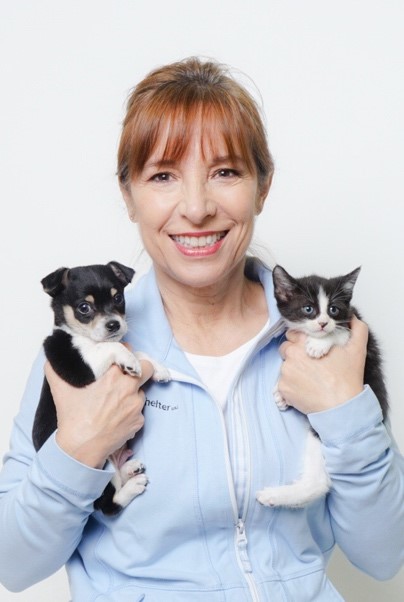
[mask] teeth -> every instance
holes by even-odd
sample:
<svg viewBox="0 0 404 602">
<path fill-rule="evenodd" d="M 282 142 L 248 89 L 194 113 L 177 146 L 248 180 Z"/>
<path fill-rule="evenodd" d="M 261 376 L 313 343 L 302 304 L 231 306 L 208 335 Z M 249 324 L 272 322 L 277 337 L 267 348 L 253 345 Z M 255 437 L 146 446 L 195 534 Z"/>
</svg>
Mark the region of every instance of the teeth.
<svg viewBox="0 0 404 602">
<path fill-rule="evenodd" d="M 220 232 L 222 233 L 218 233 L 206 236 L 182 236 L 180 235 L 176 236 L 172 236 L 172 239 L 183 246 L 194 248 L 201 247 L 211 246 L 221 239 L 225 236 L 225 232 Z"/>
</svg>

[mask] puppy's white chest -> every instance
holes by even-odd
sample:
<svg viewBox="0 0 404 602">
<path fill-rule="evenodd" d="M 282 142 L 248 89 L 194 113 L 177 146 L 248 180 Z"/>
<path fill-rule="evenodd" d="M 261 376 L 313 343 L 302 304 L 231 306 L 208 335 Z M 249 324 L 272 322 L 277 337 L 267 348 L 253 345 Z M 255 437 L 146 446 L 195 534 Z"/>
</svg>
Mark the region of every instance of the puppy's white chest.
<svg viewBox="0 0 404 602">
<path fill-rule="evenodd" d="M 81 335 L 73 335 L 72 340 L 72 344 L 79 352 L 85 363 L 90 367 L 94 374 L 95 379 L 99 378 L 114 364 L 118 365 L 126 373 L 136 376 L 140 375 L 141 371 L 141 367 L 139 361 L 134 354 L 130 351 L 120 342 L 95 342 L 88 338 Z"/>
</svg>

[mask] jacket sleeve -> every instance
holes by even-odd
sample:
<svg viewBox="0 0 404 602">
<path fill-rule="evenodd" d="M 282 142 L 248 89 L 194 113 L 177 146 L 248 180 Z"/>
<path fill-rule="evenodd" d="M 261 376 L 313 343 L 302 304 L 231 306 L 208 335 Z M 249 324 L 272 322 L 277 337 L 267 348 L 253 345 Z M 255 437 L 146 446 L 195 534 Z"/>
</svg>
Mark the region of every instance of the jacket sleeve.
<svg viewBox="0 0 404 602">
<path fill-rule="evenodd" d="M 310 414 L 309 421 L 321 438 L 327 468 L 332 480 L 332 488 L 328 498 L 329 508 L 335 540 L 349 560 L 360 569 L 377 579 L 391 579 L 404 563 L 404 459 L 397 447 L 388 428 L 382 421 L 382 415 L 377 399 L 367 385 L 362 393 L 342 406 L 322 412 Z"/>
<path fill-rule="evenodd" d="M 20 591 L 47 577 L 64 565 L 76 548 L 81 538 L 83 529 L 89 516 L 93 511 L 93 501 L 101 494 L 111 477 L 109 471 L 97 470 L 81 464 L 63 452 L 52 435 L 37 454 L 33 448 L 31 433 L 34 414 L 38 402 L 43 379 L 44 356 L 41 354 L 35 363 L 26 387 L 19 413 L 14 422 L 9 453 L 5 456 L 0 478 L 0 582 L 11 591 Z"/>
</svg>

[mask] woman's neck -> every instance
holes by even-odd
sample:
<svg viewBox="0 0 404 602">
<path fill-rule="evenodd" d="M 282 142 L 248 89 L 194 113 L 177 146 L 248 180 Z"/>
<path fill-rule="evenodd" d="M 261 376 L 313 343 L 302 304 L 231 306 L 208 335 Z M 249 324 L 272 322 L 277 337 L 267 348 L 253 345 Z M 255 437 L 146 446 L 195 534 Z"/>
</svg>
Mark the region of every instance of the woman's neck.
<svg viewBox="0 0 404 602">
<path fill-rule="evenodd" d="M 268 311 L 263 288 L 260 284 L 247 279 L 242 270 L 227 279 L 212 286 L 201 289 L 190 288 L 179 283 L 168 282 L 163 278 L 157 278 L 165 310 L 176 340 L 185 351 L 202 355 L 209 355 L 220 356 L 232 351 L 256 335 L 262 328 L 268 319 Z"/>
</svg>

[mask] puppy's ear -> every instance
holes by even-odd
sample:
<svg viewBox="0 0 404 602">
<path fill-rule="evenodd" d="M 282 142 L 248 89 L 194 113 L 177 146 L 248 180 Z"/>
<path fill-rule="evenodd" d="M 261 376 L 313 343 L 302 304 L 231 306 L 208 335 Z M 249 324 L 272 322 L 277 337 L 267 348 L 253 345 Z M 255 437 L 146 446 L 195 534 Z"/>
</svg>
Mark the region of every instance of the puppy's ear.
<svg viewBox="0 0 404 602">
<path fill-rule="evenodd" d="M 128 285 L 132 280 L 135 273 L 135 270 L 130 267 L 126 266 L 115 261 L 110 261 L 107 265 L 111 267 L 116 277 L 122 282 L 124 286 Z"/>
<path fill-rule="evenodd" d="M 69 272 L 69 268 L 62 267 L 43 278 L 41 281 L 44 291 L 52 297 L 54 297 L 60 293 L 66 286 L 68 281 Z"/>
</svg>

